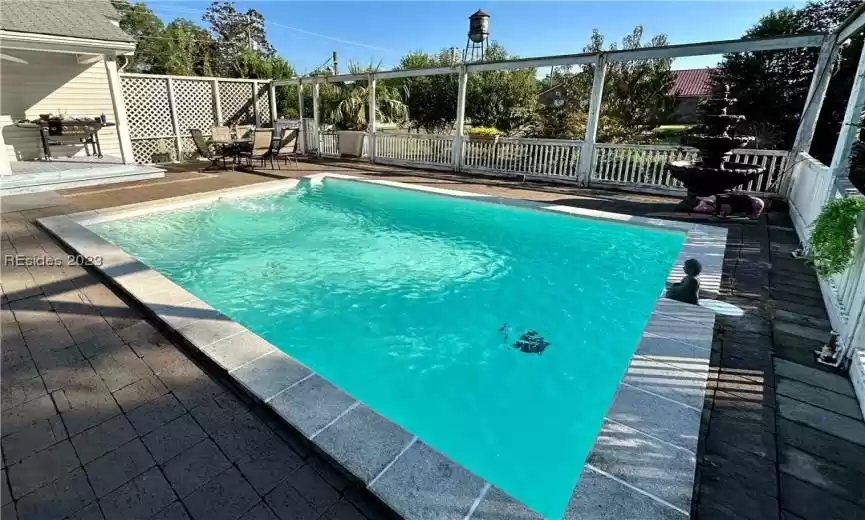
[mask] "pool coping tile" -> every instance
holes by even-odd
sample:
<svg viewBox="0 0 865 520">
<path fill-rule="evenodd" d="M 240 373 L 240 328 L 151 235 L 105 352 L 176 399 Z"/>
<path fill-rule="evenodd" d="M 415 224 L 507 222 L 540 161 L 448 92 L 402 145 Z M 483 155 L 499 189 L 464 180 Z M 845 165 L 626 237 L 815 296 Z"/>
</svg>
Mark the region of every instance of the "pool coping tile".
<svg viewBox="0 0 865 520">
<path fill-rule="evenodd" d="M 451 494 L 455 489 L 467 493 L 454 519 L 484 518 L 497 510 L 518 512 L 523 517 L 534 514 L 518 501 L 440 453 L 398 425 L 359 402 L 299 362 L 93 232 L 85 226 L 113 220 L 197 206 L 223 200 L 294 190 L 301 179 L 288 179 L 41 219 L 37 223 L 81 256 L 102 257 L 103 263 L 94 267 L 183 338 L 188 345 L 206 355 L 249 392 L 355 476 L 392 509 L 407 518 L 425 518 L 431 511 L 410 497 L 424 497 L 434 502 Z M 611 403 L 572 497 L 564 518 L 581 518 L 586 510 L 575 505 L 583 499 L 591 502 L 587 507 L 602 507 L 605 501 L 618 501 L 620 496 L 642 508 L 643 518 L 686 518 L 695 474 L 680 462 L 695 457 L 703 402 L 691 396 L 680 397 L 634 378 L 623 378 Z M 651 367 L 661 381 L 670 374 L 705 392 L 715 317 L 711 310 L 669 300 L 660 295 L 629 364 L 629 370 Z M 560 205 L 322 172 L 303 178 L 314 185 L 333 178 L 595 219 L 685 233 L 683 246 L 672 267 L 667 281 L 680 281 L 685 258 L 698 258 L 704 266 L 701 281 L 703 297 L 718 295 L 727 231 L 722 227 L 624 215 Z M 628 452 L 600 444 L 609 428 L 627 431 L 656 451 L 673 450 L 680 459 L 677 472 L 666 471 L 665 457 L 648 458 L 659 461 L 640 474 L 616 474 L 629 463 Z M 665 475 L 664 497 L 676 497 L 673 504 L 652 492 L 656 475 Z M 602 453 L 606 456 L 599 468 L 590 463 Z"/>
</svg>

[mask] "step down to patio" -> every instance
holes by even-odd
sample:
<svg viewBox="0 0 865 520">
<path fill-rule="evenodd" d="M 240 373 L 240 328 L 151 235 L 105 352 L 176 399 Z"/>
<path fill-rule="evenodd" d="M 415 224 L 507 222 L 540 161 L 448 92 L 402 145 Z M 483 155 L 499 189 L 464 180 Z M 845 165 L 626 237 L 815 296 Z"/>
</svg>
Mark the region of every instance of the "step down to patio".
<svg viewBox="0 0 865 520">
<path fill-rule="evenodd" d="M 164 177 L 164 170 L 156 167 L 143 165 L 107 164 L 83 168 L 79 166 L 73 168 L 49 171 L 16 174 L 0 177 L 0 195 L 12 195 L 74 188 L 93 185 L 133 181 Z"/>
</svg>

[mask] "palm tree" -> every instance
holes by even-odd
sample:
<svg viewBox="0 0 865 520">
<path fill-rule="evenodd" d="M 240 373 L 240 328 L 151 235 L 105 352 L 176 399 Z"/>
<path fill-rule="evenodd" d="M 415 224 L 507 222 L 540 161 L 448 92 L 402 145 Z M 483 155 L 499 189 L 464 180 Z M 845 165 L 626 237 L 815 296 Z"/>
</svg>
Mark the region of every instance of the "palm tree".
<svg viewBox="0 0 865 520">
<path fill-rule="evenodd" d="M 334 84 L 322 94 L 322 104 L 327 118 L 337 130 L 365 130 L 369 119 L 368 92 L 368 82 L 353 82 L 338 85 Z M 407 121 L 408 109 L 403 100 L 408 96 L 404 88 L 395 87 L 384 82 L 379 82 L 376 86 L 376 117 L 377 121 L 402 122 Z M 362 67 L 353 61 L 348 64 L 349 74 L 365 74 L 378 71 L 381 64 Z"/>
</svg>

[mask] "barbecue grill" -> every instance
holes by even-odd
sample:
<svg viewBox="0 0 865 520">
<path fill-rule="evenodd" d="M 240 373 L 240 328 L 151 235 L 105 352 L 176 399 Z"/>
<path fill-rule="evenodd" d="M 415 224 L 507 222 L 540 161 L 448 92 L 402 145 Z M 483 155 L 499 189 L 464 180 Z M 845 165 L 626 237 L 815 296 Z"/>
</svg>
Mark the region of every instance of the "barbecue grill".
<svg viewBox="0 0 865 520">
<path fill-rule="evenodd" d="M 79 143 L 83 144 L 87 156 L 93 155 L 102 158 L 101 145 L 99 141 L 98 132 L 105 127 L 114 126 L 113 123 L 104 122 L 99 118 L 82 118 L 80 119 L 41 119 L 30 122 L 17 123 L 16 126 L 28 128 L 39 128 L 45 158 L 50 160 L 52 156 L 49 146 L 69 145 L 69 141 L 56 139 L 62 137 L 77 137 Z M 92 155 L 89 146 L 93 147 Z"/>
</svg>

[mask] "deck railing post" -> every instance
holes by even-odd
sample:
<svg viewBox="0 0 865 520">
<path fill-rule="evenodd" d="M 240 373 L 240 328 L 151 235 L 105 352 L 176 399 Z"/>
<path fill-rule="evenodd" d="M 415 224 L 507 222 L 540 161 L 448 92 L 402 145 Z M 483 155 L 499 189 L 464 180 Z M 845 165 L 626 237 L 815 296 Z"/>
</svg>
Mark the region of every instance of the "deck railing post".
<svg viewBox="0 0 865 520">
<path fill-rule="evenodd" d="M 591 179 L 593 158 L 603 95 L 604 82 L 607 66 L 606 57 L 602 54 L 597 58 L 593 78 L 593 83 L 589 107 L 586 133 L 581 150 L 578 168 L 578 173 L 581 181 L 584 185 L 588 185 Z"/>
<path fill-rule="evenodd" d="M 173 85 L 173 79 L 169 77 L 166 78 L 167 86 L 167 93 L 170 111 L 172 126 L 174 134 L 176 153 L 176 161 L 182 161 L 182 145 L 180 131 L 177 114 L 177 109 L 175 101 Z"/>
<path fill-rule="evenodd" d="M 466 66 L 464 64 L 459 67 L 457 110 L 455 124 L 455 133 L 453 141 L 453 150 L 452 163 L 454 171 L 458 171 L 462 170 L 464 134 L 464 125 L 466 98 L 467 84 L 468 74 Z"/>
<path fill-rule="evenodd" d="M 321 149 L 321 135 L 320 126 L 319 103 L 319 83 L 315 82 L 312 86 L 313 96 L 312 95 L 313 109 L 314 128 L 316 136 L 316 152 L 320 157 Z"/>
<path fill-rule="evenodd" d="M 299 126 L 300 152 L 304 155 L 306 152 L 306 141 L 307 137 L 303 114 L 304 113 L 303 86 L 301 79 L 299 77 L 297 82 L 298 92 L 298 110 Z"/>
<path fill-rule="evenodd" d="M 369 75 L 368 80 L 368 111 L 369 115 L 367 132 L 368 144 L 368 153 L 370 163 L 375 163 L 376 149 L 376 109 L 377 105 L 376 98 L 376 80 L 373 75 Z"/>
</svg>

